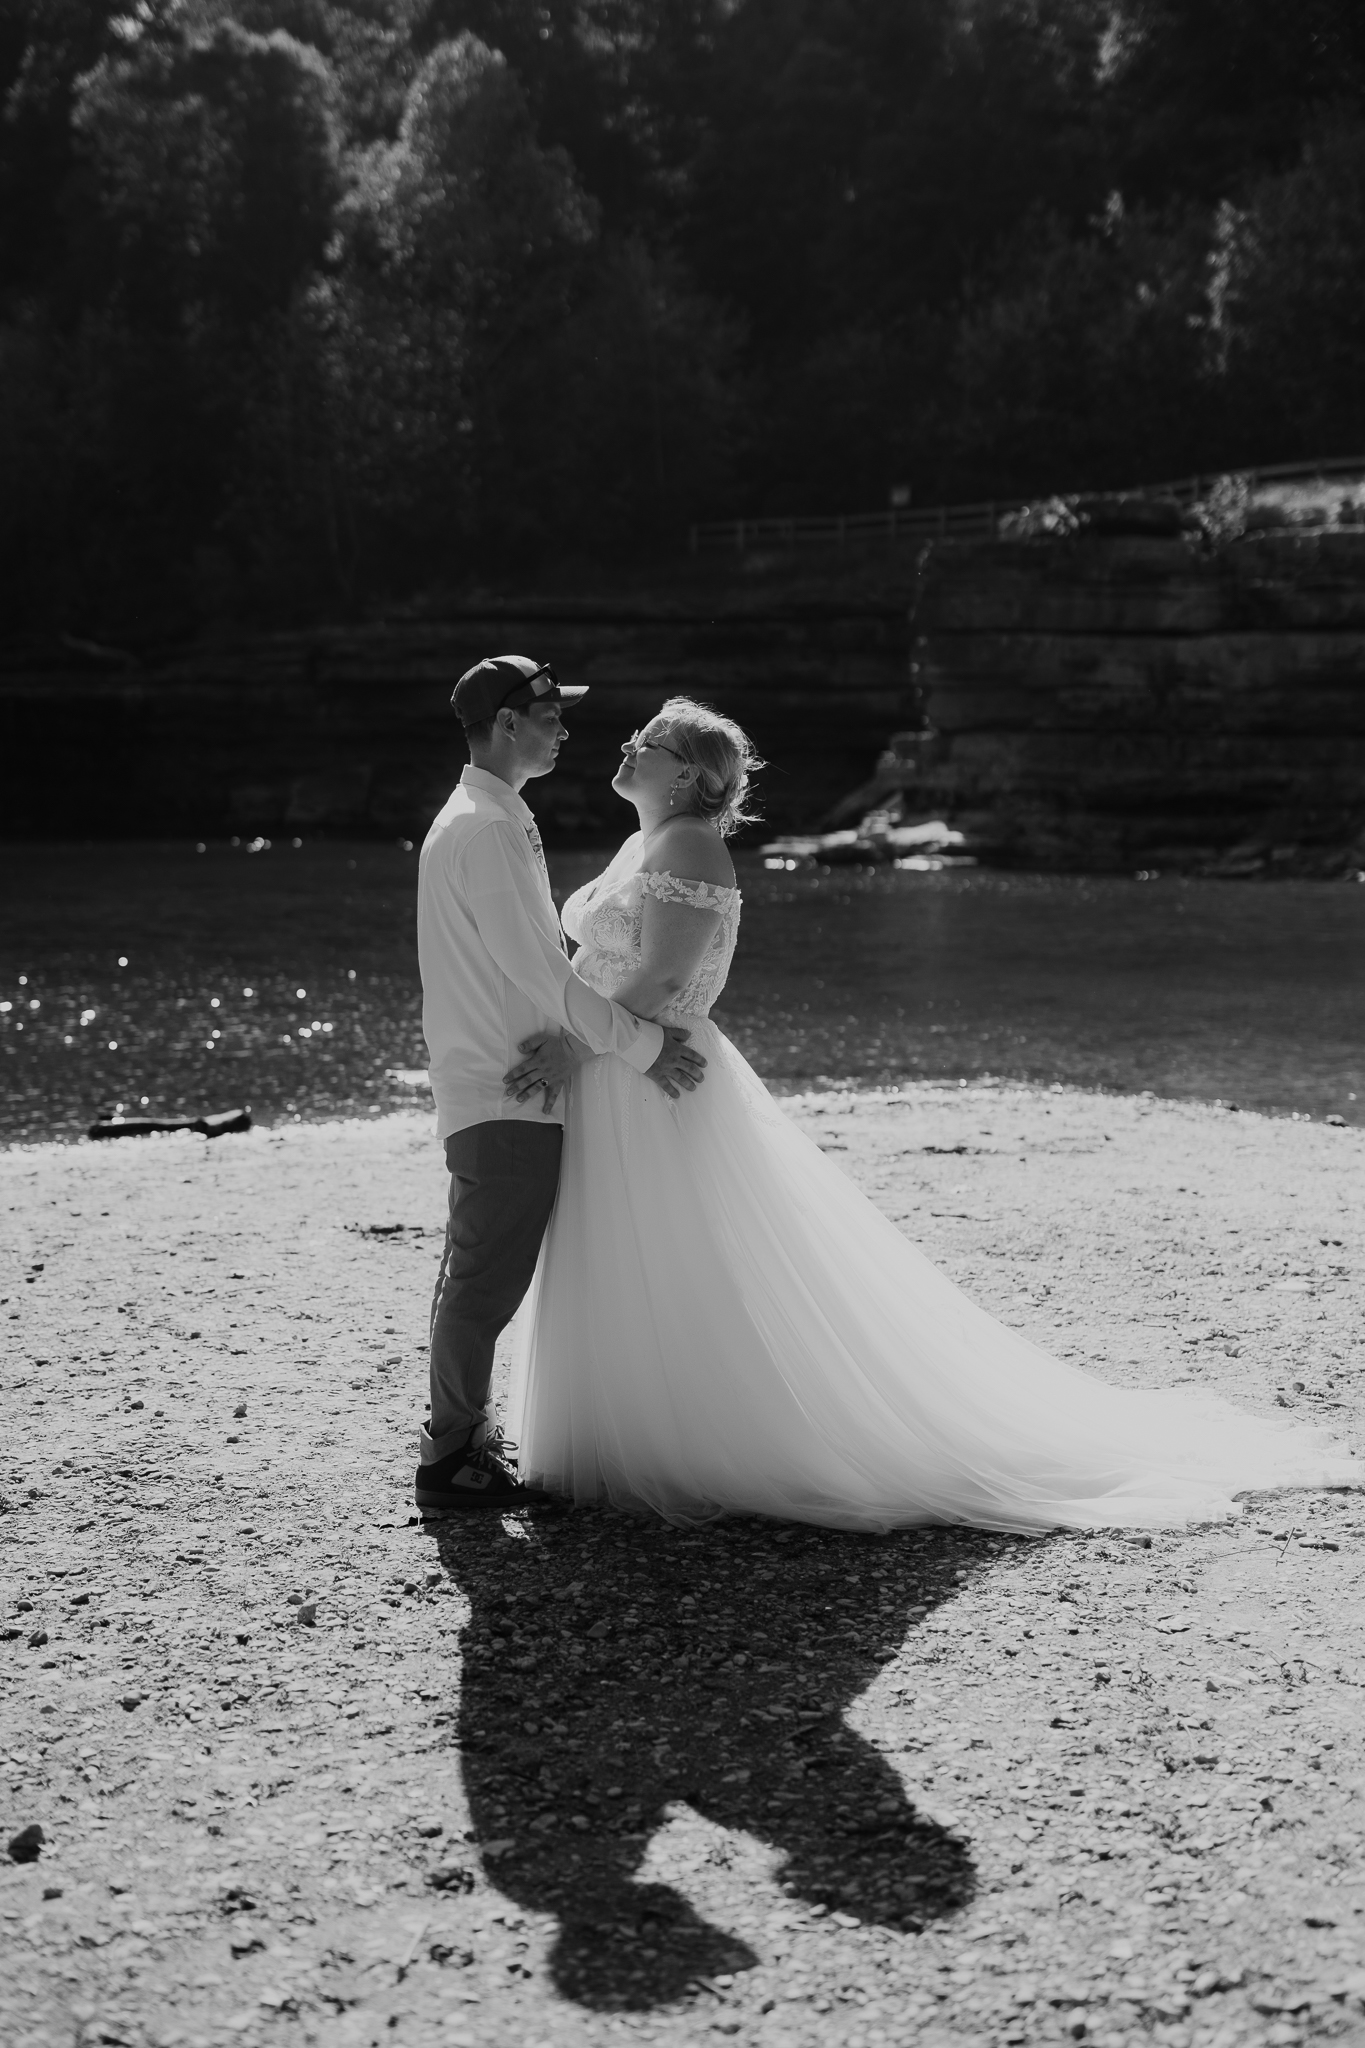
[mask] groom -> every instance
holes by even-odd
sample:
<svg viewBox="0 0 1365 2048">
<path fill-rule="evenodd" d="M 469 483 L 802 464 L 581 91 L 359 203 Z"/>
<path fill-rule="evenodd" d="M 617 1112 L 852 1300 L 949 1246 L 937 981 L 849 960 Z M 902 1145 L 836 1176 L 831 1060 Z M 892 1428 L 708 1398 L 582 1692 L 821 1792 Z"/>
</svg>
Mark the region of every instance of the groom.
<svg viewBox="0 0 1365 2048">
<path fill-rule="evenodd" d="M 451 698 L 469 746 L 471 762 L 426 837 L 419 864 L 418 944 L 431 1083 L 451 1181 L 446 1241 L 432 1305 L 430 1343 L 430 1419 L 421 1432 L 415 1503 L 427 1510 L 504 1509 L 532 1497 L 498 1456 L 499 1434 L 487 1418 L 494 1345 L 527 1291 L 556 1194 L 563 1134 L 562 1095 L 547 1085 L 541 1108 L 507 1093 L 504 1080 L 530 1038 L 567 1031 L 598 1054 L 616 1053 L 673 1095 L 699 1085 L 705 1061 L 688 1047 L 686 1030 L 641 1019 L 579 982 L 569 965 L 534 816 L 519 794 L 527 781 L 549 774 L 568 735 L 561 715 L 587 688 L 560 688 L 553 668 L 517 654 L 483 659 L 461 677 Z"/>
</svg>

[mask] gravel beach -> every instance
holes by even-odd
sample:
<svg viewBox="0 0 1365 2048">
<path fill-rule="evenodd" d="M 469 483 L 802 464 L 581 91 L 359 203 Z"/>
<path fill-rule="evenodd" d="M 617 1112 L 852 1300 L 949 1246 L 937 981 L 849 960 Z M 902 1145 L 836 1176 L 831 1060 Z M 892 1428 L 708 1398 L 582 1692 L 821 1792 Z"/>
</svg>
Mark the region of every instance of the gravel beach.
<svg viewBox="0 0 1365 2048">
<path fill-rule="evenodd" d="M 502 1519 L 416 1524 L 410 1502 L 427 1302 L 440 1247 L 445 1181 L 427 1117 L 410 1113 L 201 1138 L 20 1146 L 0 1154 L 7 1245 L 0 1760 L 6 1859 L 0 1860 L 0 2039 L 10 2048 L 55 2044 L 412 2043 L 484 2048 L 731 2037 L 759 2048 L 1058 2042 L 1212 2048 L 1365 2040 L 1365 1767 L 1365 1504 L 1357 1492 L 1256 1498 L 1238 1523 L 1160 1535 L 1015 1539 L 949 1529 L 870 1539 L 748 1521 L 685 1533 L 608 1512 L 541 1507 Z M 1062 1089 L 921 1084 L 890 1092 L 802 1094 L 785 1106 L 876 1202 L 997 1315 L 1116 1383 L 1197 1382 L 1267 1414 L 1279 1406 L 1359 1444 L 1365 1357 L 1365 1135 L 1315 1122 Z"/>
</svg>

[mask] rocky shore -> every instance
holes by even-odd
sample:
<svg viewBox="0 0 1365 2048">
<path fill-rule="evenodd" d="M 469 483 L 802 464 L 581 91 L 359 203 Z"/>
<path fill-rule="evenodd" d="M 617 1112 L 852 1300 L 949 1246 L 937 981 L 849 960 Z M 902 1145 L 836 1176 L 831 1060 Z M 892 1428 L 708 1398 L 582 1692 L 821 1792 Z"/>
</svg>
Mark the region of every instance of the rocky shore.
<svg viewBox="0 0 1365 2048">
<path fill-rule="evenodd" d="M 695 1533 L 551 1506 L 478 1526 L 417 1526 L 408 1505 L 426 1300 L 440 1245 L 443 1181 L 425 1117 L 403 1115 L 222 1138 L 14 1148 L 0 1156 L 12 1277 L 6 1291 L 3 1642 L 0 2038 L 18 2047 L 410 2042 L 464 2048 L 732 2038 L 762 2048 L 1095 2043 L 1097 2048 L 1278 2048 L 1365 2037 L 1365 1867 L 1361 1855 L 1365 1514 L 1357 1493 L 1253 1500 L 1238 1523 L 1158 1536 L 1012 1540 L 961 1530 L 868 1539 L 744 1522 Z M 1360 1437 L 1365 1143 L 1358 1131 L 1190 1105 L 1015 1086 L 793 1096 L 787 1108 L 905 1229 L 994 1312 L 1101 1375 L 1129 1384 L 1186 1381 Z"/>
</svg>

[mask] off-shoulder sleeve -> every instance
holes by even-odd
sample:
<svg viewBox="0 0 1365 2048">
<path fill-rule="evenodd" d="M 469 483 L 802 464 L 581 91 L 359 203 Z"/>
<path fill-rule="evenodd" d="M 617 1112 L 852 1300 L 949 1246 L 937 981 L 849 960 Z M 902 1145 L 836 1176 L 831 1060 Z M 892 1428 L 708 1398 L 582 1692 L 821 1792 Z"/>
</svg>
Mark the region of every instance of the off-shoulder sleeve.
<svg viewBox="0 0 1365 2048">
<path fill-rule="evenodd" d="M 640 874 L 641 891 L 662 901 L 681 902 L 700 910 L 723 913 L 739 898 L 740 890 L 679 877 L 668 871 L 646 872 Z"/>
</svg>

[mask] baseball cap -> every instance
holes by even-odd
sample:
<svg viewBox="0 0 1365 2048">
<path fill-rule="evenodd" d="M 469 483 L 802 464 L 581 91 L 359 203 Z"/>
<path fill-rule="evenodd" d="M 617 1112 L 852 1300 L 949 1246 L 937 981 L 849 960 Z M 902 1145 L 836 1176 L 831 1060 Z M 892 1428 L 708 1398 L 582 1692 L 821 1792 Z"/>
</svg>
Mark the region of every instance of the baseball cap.
<svg viewBox="0 0 1365 2048">
<path fill-rule="evenodd" d="M 459 678 L 450 700 L 464 726 L 477 725 L 493 717 L 500 708 L 525 709 L 537 701 L 550 700 L 561 706 L 576 703 L 587 694 L 587 686 L 561 687 L 553 666 L 522 655 L 500 655 L 479 661 Z"/>
</svg>

